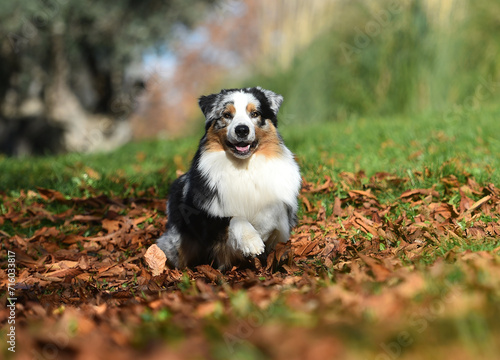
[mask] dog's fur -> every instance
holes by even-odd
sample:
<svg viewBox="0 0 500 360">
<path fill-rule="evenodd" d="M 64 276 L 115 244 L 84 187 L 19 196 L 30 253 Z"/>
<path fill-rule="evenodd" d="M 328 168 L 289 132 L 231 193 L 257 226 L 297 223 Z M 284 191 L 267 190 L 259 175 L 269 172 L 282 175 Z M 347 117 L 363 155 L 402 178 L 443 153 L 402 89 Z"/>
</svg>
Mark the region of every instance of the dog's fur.
<svg viewBox="0 0 500 360">
<path fill-rule="evenodd" d="M 188 172 L 177 179 L 172 185 L 167 206 L 168 221 L 165 232 L 156 243 L 165 253 L 169 262 L 176 267 L 195 266 L 201 264 L 209 264 L 221 269 L 227 269 L 246 258 L 264 254 L 274 248 L 277 243 L 288 241 L 291 228 L 296 224 L 297 198 L 301 184 L 299 168 L 290 150 L 285 146 L 277 128 L 277 116 L 283 97 L 271 91 L 258 87 L 251 88 L 223 90 L 219 93 L 200 97 L 199 105 L 206 118 L 205 132 Z"/>
</svg>

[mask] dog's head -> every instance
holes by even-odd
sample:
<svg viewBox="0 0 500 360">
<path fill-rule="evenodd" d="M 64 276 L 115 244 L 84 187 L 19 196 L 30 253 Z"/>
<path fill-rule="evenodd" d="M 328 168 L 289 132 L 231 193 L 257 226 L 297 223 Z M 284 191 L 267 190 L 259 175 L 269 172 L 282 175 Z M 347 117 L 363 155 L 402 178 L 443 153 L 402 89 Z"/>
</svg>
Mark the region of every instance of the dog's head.
<svg viewBox="0 0 500 360">
<path fill-rule="evenodd" d="M 277 130 L 277 114 L 283 100 L 282 96 L 259 87 L 223 90 L 219 93 L 200 97 L 199 105 L 206 119 L 206 145 L 207 151 L 224 151 L 239 159 L 246 159 L 252 156 L 255 152 L 259 151 L 269 156 L 275 155 L 279 150 L 280 139 Z"/>
</svg>

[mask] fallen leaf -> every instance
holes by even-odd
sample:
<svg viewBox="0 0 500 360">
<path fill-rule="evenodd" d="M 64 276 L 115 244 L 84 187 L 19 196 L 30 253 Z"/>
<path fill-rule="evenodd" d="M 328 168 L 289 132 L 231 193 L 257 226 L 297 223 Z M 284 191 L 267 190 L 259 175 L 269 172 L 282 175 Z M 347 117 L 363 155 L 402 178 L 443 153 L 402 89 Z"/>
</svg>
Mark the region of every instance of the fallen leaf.
<svg viewBox="0 0 500 360">
<path fill-rule="evenodd" d="M 213 268 L 212 266 L 208 265 L 200 265 L 196 267 L 197 270 L 207 277 L 210 281 L 215 282 L 219 279 L 223 277 L 221 272 Z"/>
<path fill-rule="evenodd" d="M 377 281 L 382 282 L 388 279 L 391 275 L 391 274 L 390 270 L 385 267 L 384 265 L 380 264 L 377 260 L 365 255 L 359 254 L 359 256 L 370 268 L 376 280 Z"/>
<path fill-rule="evenodd" d="M 433 189 L 414 189 L 412 190 L 408 190 L 402 193 L 400 196 L 401 199 L 408 198 L 415 196 L 415 195 L 432 196 L 436 198 L 439 198 L 439 193 Z"/>
<path fill-rule="evenodd" d="M 59 191 L 37 187 L 38 193 L 39 193 L 41 198 L 45 200 L 55 200 L 63 202 L 67 201 L 66 197 L 61 193 Z"/>
<path fill-rule="evenodd" d="M 166 256 L 164 252 L 155 244 L 152 244 L 148 249 L 144 255 L 145 260 L 151 270 L 153 276 L 159 275 L 163 272 L 165 268 Z"/>
</svg>

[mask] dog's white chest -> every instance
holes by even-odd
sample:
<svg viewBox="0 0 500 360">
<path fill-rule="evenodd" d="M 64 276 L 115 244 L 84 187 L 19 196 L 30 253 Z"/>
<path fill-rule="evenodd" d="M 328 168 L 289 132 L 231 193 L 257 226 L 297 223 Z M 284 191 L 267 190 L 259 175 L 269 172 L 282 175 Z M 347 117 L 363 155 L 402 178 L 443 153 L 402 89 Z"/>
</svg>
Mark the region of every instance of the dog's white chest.
<svg viewBox="0 0 500 360">
<path fill-rule="evenodd" d="M 215 216 L 228 217 L 241 216 L 251 221 L 258 216 L 260 212 L 279 203 L 283 203 L 296 210 L 297 198 L 301 181 L 299 169 L 290 151 L 284 147 L 283 156 L 274 158 L 267 158 L 263 155 L 255 154 L 246 162 L 236 162 L 228 157 L 225 152 L 209 152 L 202 155 L 199 164 L 199 169 L 208 180 L 209 186 L 217 190 L 218 196 L 208 204 L 206 210 Z"/>
</svg>

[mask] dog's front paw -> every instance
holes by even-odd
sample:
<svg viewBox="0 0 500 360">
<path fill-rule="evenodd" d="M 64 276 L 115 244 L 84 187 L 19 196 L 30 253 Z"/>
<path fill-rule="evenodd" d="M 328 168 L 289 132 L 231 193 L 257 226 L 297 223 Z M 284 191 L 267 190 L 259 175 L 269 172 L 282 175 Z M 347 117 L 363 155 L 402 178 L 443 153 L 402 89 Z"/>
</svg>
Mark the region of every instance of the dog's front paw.
<svg viewBox="0 0 500 360">
<path fill-rule="evenodd" d="M 259 234 L 251 224 L 246 219 L 239 217 L 233 217 L 230 223 L 229 232 L 229 242 L 235 251 L 241 251 L 245 257 L 251 257 L 259 255 L 263 253 L 265 249 L 264 243 Z"/>
<path fill-rule="evenodd" d="M 240 248 L 243 253 L 244 257 L 252 257 L 257 256 L 263 253 L 265 249 L 265 245 L 259 235 L 255 233 L 250 236 L 245 236 L 241 239 Z"/>
</svg>

